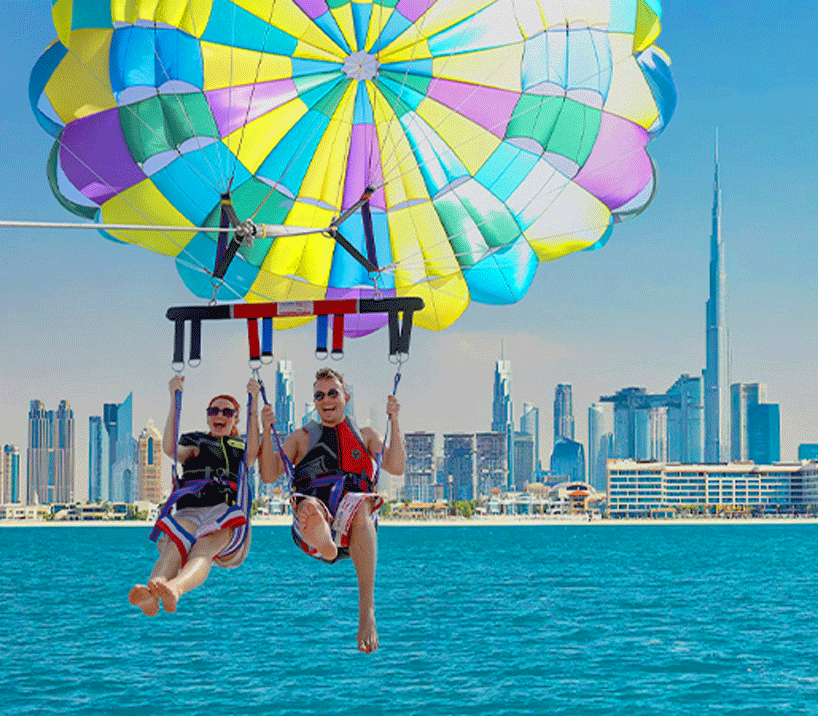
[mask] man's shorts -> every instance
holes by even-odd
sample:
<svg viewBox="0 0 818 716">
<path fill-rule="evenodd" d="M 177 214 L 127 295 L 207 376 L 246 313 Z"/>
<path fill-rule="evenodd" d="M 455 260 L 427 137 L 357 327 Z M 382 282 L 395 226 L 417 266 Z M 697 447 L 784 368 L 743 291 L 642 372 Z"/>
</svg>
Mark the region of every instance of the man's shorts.
<svg viewBox="0 0 818 716">
<path fill-rule="evenodd" d="M 370 517 L 377 529 L 377 514 L 384 501 L 382 497 L 376 493 L 368 492 L 347 492 L 342 498 L 334 515 L 331 510 L 325 502 L 313 496 L 318 502 L 323 510 L 330 527 L 333 540 L 338 550 L 338 556 L 332 561 L 325 560 L 312 545 L 308 545 L 301 532 L 296 512 L 297 503 L 310 496 L 295 492 L 290 499 L 293 510 L 292 534 L 294 542 L 307 554 L 321 561 L 332 563 L 349 556 L 349 533 L 353 519 L 359 508 L 368 502 L 370 506 Z"/>
</svg>

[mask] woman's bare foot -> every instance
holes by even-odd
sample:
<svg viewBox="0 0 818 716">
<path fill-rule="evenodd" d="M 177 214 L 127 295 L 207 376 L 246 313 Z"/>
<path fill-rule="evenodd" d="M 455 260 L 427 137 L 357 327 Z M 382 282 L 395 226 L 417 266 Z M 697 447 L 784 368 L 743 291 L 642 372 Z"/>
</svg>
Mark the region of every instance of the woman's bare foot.
<svg viewBox="0 0 818 716">
<path fill-rule="evenodd" d="M 131 605 L 138 606 L 146 616 L 154 616 L 158 614 L 159 608 L 159 599 L 152 594 L 148 586 L 142 585 L 136 585 L 129 591 L 128 600 Z"/>
<path fill-rule="evenodd" d="M 150 580 L 149 585 L 150 592 L 162 601 L 162 605 L 166 613 L 174 613 L 177 609 L 179 595 L 163 577 L 157 577 Z"/>
<path fill-rule="evenodd" d="M 309 502 L 305 501 L 299 509 L 299 522 L 301 530 L 308 544 L 314 547 L 325 560 L 332 561 L 337 557 L 338 551 L 333 541 L 329 526 L 323 515 L 315 505 Z"/>
<path fill-rule="evenodd" d="M 374 652 L 379 646 L 379 642 L 376 627 L 376 623 L 374 613 L 374 607 L 359 609 L 359 629 L 357 635 L 358 649 L 362 652 L 368 654 Z"/>
</svg>

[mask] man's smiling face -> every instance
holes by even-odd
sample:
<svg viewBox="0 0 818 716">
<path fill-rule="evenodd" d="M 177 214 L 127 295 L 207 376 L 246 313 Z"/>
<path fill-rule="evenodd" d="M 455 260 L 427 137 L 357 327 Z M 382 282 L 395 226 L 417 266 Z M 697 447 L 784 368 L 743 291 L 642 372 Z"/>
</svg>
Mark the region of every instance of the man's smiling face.
<svg viewBox="0 0 818 716">
<path fill-rule="evenodd" d="M 323 378 L 314 383 L 314 402 L 323 425 L 334 426 L 339 424 L 345 419 L 345 407 L 349 398 L 339 380 L 330 378 Z"/>
</svg>

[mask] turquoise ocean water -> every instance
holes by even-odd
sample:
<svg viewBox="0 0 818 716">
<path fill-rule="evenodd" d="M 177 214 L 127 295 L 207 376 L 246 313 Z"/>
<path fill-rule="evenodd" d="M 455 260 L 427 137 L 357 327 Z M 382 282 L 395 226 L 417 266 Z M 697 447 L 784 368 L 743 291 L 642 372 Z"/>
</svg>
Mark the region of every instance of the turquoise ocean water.
<svg viewBox="0 0 818 716">
<path fill-rule="evenodd" d="M 143 527 L 17 527 L 0 529 L 2 616 L 0 620 L 0 714 L 185 714 L 391 714 L 432 716 L 454 714 L 818 714 L 818 524 L 716 524 L 710 525 L 591 525 L 475 527 L 382 527 L 379 537 L 380 558 L 376 592 L 381 649 L 368 657 L 356 651 L 356 585 L 351 562 L 326 567 L 297 552 L 285 527 L 256 527 L 249 560 L 238 570 L 214 570 L 204 587 L 184 597 L 176 614 L 147 618 L 126 602 L 130 585 L 144 580 L 156 555 Z"/>
</svg>

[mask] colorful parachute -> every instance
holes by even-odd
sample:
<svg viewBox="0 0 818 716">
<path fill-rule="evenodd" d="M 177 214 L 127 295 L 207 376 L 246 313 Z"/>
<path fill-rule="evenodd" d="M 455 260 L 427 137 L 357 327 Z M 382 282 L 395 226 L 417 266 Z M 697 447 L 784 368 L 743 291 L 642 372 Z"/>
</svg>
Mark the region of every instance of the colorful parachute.
<svg viewBox="0 0 818 716">
<path fill-rule="evenodd" d="M 641 211 L 652 198 L 656 179 L 645 144 L 663 129 L 676 104 L 668 57 L 652 44 L 660 32 L 660 0 L 54 0 L 53 17 L 59 39 L 44 52 L 32 71 L 29 94 L 37 119 L 57 140 L 48 166 L 52 189 L 66 208 L 101 223 L 219 227 L 222 197 L 229 197 L 240 221 L 324 229 L 368 192 L 371 199 L 339 226 L 345 238 L 380 269 L 371 272 L 326 233 L 260 238 L 240 248 L 221 282 L 212 281 L 218 236 L 216 232 L 110 231 L 107 236 L 175 257 L 183 281 L 199 297 L 250 301 L 303 300 L 361 295 L 421 296 L 427 307 L 415 316 L 415 324 L 438 330 L 451 324 L 472 300 L 499 305 L 521 299 L 541 262 L 605 244 L 614 223 Z M 89 201 L 83 204 L 66 196 L 64 178 Z M 373 330 L 362 324 L 348 326 L 353 334 Z"/>
</svg>

